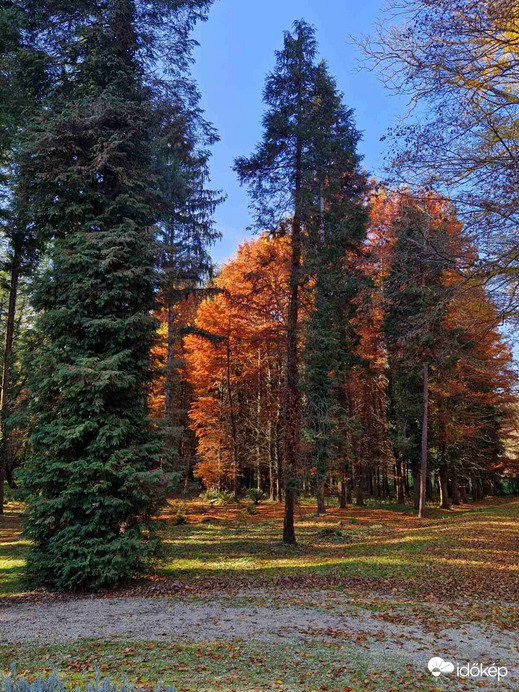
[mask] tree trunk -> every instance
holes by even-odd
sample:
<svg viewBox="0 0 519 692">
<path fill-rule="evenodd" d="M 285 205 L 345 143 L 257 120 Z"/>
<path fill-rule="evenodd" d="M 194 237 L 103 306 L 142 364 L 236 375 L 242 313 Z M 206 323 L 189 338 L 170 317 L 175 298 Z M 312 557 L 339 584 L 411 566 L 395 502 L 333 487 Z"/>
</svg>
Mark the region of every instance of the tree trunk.
<svg viewBox="0 0 519 692">
<path fill-rule="evenodd" d="M 230 421 L 231 425 L 232 445 L 233 471 L 233 492 L 235 501 L 238 502 L 239 498 L 238 475 L 237 433 L 233 398 L 233 394 L 231 382 L 231 347 L 230 343 L 231 327 L 231 318 L 229 314 L 229 319 L 226 349 L 226 371 Z"/>
<path fill-rule="evenodd" d="M 317 488 L 317 514 L 320 515 L 326 513 L 325 504 L 325 483 L 324 479 L 319 481 Z"/>
<path fill-rule="evenodd" d="M 399 453 L 395 463 L 395 476 L 396 496 L 396 500 L 397 504 L 405 504 L 405 488 L 404 481 L 402 473 L 402 460 Z"/>
<path fill-rule="evenodd" d="M 458 479 L 457 471 L 455 466 L 453 464 L 452 469 L 452 505 L 460 505 L 460 497 Z"/>
<path fill-rule="evenodd" d="M 299 457 L 300 430 L 299 415 L 298 347 L 299 288 L 300 282 L 302 247 L 301 227 L 302 219 L 302 142 L 299 136 L 296 143 L 295 164 L 294 216 L 292 222 L 290 281 L 290 296 L 287 320 L 287 343 L 286 384 L 284 418 L 284 440 L 283 461 L 284 465 L 285 509 L 283 533 L 283 541 L 290 544 L 296 544 L 294 524 L 294 508 L 297 489 L 297 469 Z M 301 115 L 303 86 L 300 74 L 297 95 L 297 121 L 300 122 Z M 299 54 L 300 66 L 304 62 L 302 39 L 299 41 Z"/>
<path fill-rule="evenodd" d="M 339 490 L 339 509 L 345 509 L 347 504 L 346 487 L 347 483 L 345 474 L 344 473 L 340 481 Z"/>
<path fill-rule="evenodd" d="M 416 460 L 414 460 L 412 468 L 413 488 L 413 494 L 414 508 L 417 512 L 419 510 L 420 488 L 420 471 Z"/>
<path fill-rule="evenodd" d="M 261 349 L 258 349 L 258 373 L 257 384 L 258 388 L 257 397 L 257 424 L 256 457 L 257 489 L 260 492 L 262 488 L 261 479 L 261 453 L 262 431 L 261 422 L 262 424 L 262 407 L 261 386 L 262 382 L 261 377 Z"/>
<path fill-rule="evenodd" d="M 428 435 L 428 380 L 429 368 L 427 362 L 423 366 L 423 405 L 422 428 L 421 464 L 420 475 L 419 513 L 418 514 L 419 518 L 425 518 L 426 494 L 427 469 Z"/>
<path fill-rule="evenodd" d="M 167 352 L 166 375 L 165 398 L 164 409 L 167 420 L 167 425 L 171 424 L 169 418 L 172 410 L 173 390 L 173 372 L 174 350 L 174 309 L 170 302 L 168 305 L 167 328 Z"/>
<path fill-rule="evenodd" d="M 445 463 L 441 463 L 439 470 L 439 476 L 440 498 L 440 507 L 443 509 L 450 509 L 450 506 L 448 496 L 447 471 Z"/>
<path fill-rule="evenodd" d="M 17 302 L 20 268 L 19 250 L 15 247 L 12 261 L 10 283 L 8 309 L 2 364 L 2 377 L 0 395 L 0 514 L 4 513 L 4 481 L 6 477 L 8 445 L 8 435 L 6 423 L 9 412 L 9 403 L 8 398 L 9 380 L 11 369 L 11 360 L 14 337 L 16 308 Z"/>
<path fill-rule="evenodd" d="M 355 494 L 355 501 L 357 507 L 364 507 L 365 505 L 364 501 L 363 482 L 362 476 L 358 473 L 356 473 L 354 482 Z"/>
</svg>

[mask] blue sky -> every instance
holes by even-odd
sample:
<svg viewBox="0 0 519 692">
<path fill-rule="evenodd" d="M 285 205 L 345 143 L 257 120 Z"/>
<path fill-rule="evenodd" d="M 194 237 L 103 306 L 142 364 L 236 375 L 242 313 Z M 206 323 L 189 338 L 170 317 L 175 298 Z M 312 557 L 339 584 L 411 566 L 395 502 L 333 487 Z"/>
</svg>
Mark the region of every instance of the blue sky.
<svg viewBox="0 0 519 692">
<path fill-rule="evenodd" d="M 348 106 L 354 108 L 357 127 L 364 134 L 359 151 L 365 156 L 364 166 L 371 173 L 381 175 L 383 167 L 385 148 L 381 138 L 404 110 L 406 105 L 387 92 L 374 75 L 359 69 L 360 52 L 348 37 L 371 32 L 386 0 L 282 0 L 216 0 L 207 22 L 199 26 L 195 35 L 200 44 L 195 53 L 196 62 L 193 72 L 202 93 L 202 104 L 208 119 L 217 127 L 221 140 L 214 148 L 211 166 L 212 186 L 225 192 L 229 198 L 216 212 L 216 222 L 224 238 L 213 250 L 213 257 L 218 264 L 233 255 L 237 246 L 247 235 L 246 229 L 250 222 L 246 189 L 240 187 L 231 167 L 236 156 L 250 154 L 261 136 L 262 94 L 265 77 L 274 65 L 274 51 L 282 47 L 283 31 L 289 29 L 295 19 L 304 19 L 316 27 L 321 57 L 326 59 Z"/>
</svg>

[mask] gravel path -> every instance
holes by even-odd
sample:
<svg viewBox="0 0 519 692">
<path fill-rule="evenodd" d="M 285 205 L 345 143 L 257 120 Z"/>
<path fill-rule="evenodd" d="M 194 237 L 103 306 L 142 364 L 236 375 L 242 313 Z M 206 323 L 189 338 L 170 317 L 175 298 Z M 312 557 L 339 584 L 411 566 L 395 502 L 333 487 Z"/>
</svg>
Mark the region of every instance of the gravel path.
<svg viewBox="0 0 519 692">
<path fill-rule="evenodd" d="M 459 629 L 446 629 L 437 634 L 426 631 L 421 627 L 383 622 L 371 611 L 351 608 L 346 596 L 334 598 L 334 607 L 328 612 L 322 608 L 279 602 L 275 604 L 251 598 L 251 592 L 246 595 L 253 602 L 243 605 L 241 600 L 217 595 L 209 601 L 179 598 L 143 598 L 87 599 L 63 603 L 18 604 L 0 610 L 0 643 L 11 644 L 18 643 L 49 644 L 81 639 L 119 638 L 129 641 L 209 641 L 231 639 L 253 640 L 267 642 L 286 642 L 290 640 L 342 640 L 363 648 L 369 656 L 392 657 L 423 667 L 432 656 L 439 656 L 462 663 L 480 661 L 487 665 L 495 663 L 508 666 L 510 672 L 507 684 L 514 680 L 513 666 L 517 659 L 515 633 L 472 625 L 463 626 Z"/>
</svg>

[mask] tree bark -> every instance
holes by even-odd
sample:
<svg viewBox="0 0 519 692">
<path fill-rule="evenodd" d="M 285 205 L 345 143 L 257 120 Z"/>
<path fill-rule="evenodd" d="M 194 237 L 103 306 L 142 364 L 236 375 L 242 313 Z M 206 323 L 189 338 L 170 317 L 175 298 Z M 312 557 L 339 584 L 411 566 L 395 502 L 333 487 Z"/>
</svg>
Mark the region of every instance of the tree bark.
<svg viewBox="0 0 519 692">
<path fill-rule="evenodd" d="M 298 135 L 296 143 L 294 177 L 295 181 L 294 200 L 294 214 L 292 222 L 290 281 L 290 296 L 287 321 L 287 344 L 286 385 L 284 419 L 284 465 L 285 509 L 283 533 L 283 541 L 290 544 L 296 544 L 294 524 L 294 509 L 297 486 L 297 468 L 299 457 L 299 392 L 298 369 L 298 336 L 299 294 L 302 248 L 302 139 Z M 302 97 L 302 75 L 300 72 L 297 89 L 297 121 L 299 126 L 301 119 Z M 300 37 L 299 48 L 299 57 L 301 69 L 303 62 L 303 45 Z"/>
<path fill-rule="evenodd" d="M 439 476 L 440 498 L 440 507 L 443 509 L 450 509 L 450 506 L 448 496 L 447 471 L 446 466 L 444 462 L 442 462 L 439 469 Z"/>
<path fill-rule="evenodd" d="M 418 513 L 419 518 L 425 518 L 426 496 L 427 469 L 428 437 L 428 382 L 429 368 L 428 363 L 424 363 L 423 368 L 423 404 L 422 427 L 421 463 L 420 478 L 419 510 Z"/>
<path fill-rule="evenodd" d="M 453 463 L 452 468 L 452 505 L 460 505 L 460 497 L 458 480 L 458 476 L 456 468 Z"/>
<path fill-rule="evenodd" d="M 339 492 L 339 509 L 345 509 L 347 504 L 346 487 L 347 481 L 344 473 L 340 481 Z"/>
<path fill-rule="evenodd" d="M 325 505 L 325 483 L 324 479 L 320 479 L 318 483 L 317 490 L 317 515 L 325 514 L 326 510 Z"/>
<path fill-rule="evenodd" d="M 399 452 L 395 462 L 395 476 L 396 496 L 396 500 L 397 504 L 405 504 L 405 488 L 404 481 L 402 473 L 402 460 Z"/>
<path fill-rule="evenodd" d="M 231 348 L 230 344 L 231 328 L 231 319 L 229 314 L 229 319 L 226 349 L 226 372 L 228 396 L 232 441 L 233 473 L 233 490 L 234 498 L 236 502 L 239 500 L 238 493 L 238 465 L 237 442 L 237 434 L 231 378 Z"/>
</svg>

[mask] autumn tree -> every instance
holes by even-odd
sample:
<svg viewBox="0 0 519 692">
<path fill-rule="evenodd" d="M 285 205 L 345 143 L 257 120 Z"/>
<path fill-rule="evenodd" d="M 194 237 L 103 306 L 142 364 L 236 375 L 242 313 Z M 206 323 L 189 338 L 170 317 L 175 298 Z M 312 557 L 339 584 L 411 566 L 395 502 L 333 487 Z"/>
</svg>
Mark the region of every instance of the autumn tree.
<svg viewBox="0 0 519 692">
<path fill-rule="evenodd" d="M 408 117 L 392 131 L 394 148 L 391 166 L 393 178 L 416 188 L 425 185 L 455 202 L 458 214 L 465 223 L 466 233 L 477 242 L 482 254 L 473 256 L 472 276 L 488 281 L 499 297 L 501 314 L 512 315 L 517 311 L 517 290 L 519 203 L 516 184 L 519 149 L 517 125 L 519 105 L 519 8 L 517 2 L 505 0 L 475 2 L 471 0 L 392 0 L 374 35 L 361 41 L 371 68 L 376 70 L 386 86 L 410 100 L 411 106 Z"/>
<path fill-rule="evenodd" d="M 190 415 L 197 437 L 199 462 L 194 470 L 206 486 L 237 491 L 244 484 L 262 489 L 267 486 L 272 499 L 279 498 L 283 473 L 281 450 L 283 387 L 286 355 L 286 325 L 289 295 L 289 274 L 290 248 L 286 238 L 273 238 L 263 235 L 259 239 L 245 243 L 213 282 L 217 292 L 199 305 L 194 326 L 199 331 L 185 338 L 187 377 L 195 393 Z"/>
</svg>

